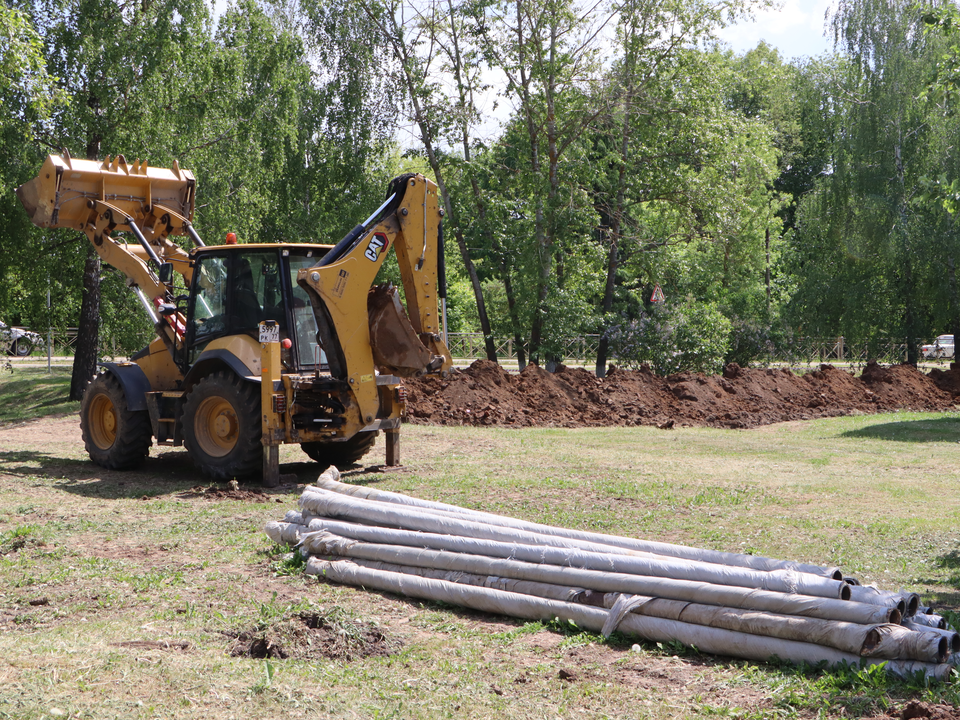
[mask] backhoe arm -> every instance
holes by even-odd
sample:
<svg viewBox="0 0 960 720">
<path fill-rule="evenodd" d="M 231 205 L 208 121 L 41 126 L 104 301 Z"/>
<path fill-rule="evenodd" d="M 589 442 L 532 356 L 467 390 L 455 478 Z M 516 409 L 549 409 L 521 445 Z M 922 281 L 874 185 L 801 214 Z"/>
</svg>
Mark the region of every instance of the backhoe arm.
<svg viewBox="0 0 960 720">
<path fill-rule="evenodd" d="M 358 423 L 371 423 L 378 403 L 375 371 L 405 377 L 450 370 L 453 362 L 442 338 L 438 292 L 443 272 L 440 227 L 442 212 L 438 205 L 437 186 L 421 175 L 404 175 L 391 182 L 387 202 L 364 223 L 356 227 L 315 266 L 298 272 L 298 283 L 308 291 L 312 300 L 320 335 L 332 375 L 347 382 L 359 404 Z M 371 287 L 391 245 L 396 249 L 408 312 L 404 312 L 394 289 L 386 286 Z"/>
</svg>

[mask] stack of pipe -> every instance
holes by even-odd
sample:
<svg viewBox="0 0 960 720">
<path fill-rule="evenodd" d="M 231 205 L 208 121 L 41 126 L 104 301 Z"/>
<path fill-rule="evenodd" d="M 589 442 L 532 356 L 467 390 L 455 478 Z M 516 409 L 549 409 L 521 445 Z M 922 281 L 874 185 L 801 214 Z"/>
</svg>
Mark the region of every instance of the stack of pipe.
<svg viewBox="0 0 960 720">
<path fill-rule="evenodd" d="M 707 653 L 764 661 L 776 658 L 799 664 L 885 664 L 888 671 L 903 676 L 921 672 L 928 678 L 946 678 L 960 655 L 960 637 L 914 593 L 883 591 L 843 576 L 840 569 L 553 527 L 339 482 L 339 471 L 332 466 L 301 494 L 299 511 L 289 511 L 282 522 L 269 522 L 264 531 L 275 542 L 299 546 L 307 558 L 306 571 L 327 580 L 531 620 L 562 619 L 607 636 L 615 630 L 649 641 L 677 641 Z"/>
</svg>

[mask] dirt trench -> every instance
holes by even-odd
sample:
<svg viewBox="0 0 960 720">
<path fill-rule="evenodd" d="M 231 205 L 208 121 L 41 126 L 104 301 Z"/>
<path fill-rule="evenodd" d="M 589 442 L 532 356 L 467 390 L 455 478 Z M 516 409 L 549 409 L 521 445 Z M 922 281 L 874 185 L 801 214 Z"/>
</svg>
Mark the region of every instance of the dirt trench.
<svg viewBox="0 0 960 720">
<path fill-rule="evenodd" d="M 416 424 L 571 427 L 655 425 L 659 427 L 696 426 L 748 428 L 780 422 L 863 413 L 875 413 L 899 410 L 942 411 L 960 407 L 960 369 L 932 370 L 927 375 L 911 365 L 882 366 L 871 361 L 860 376 L 824 363 L 818 370 L 798 376 L 787 369 L 749 369 L 730 363 L 718 377 L 688 372 L 661 378 L 647 369 L 630 371 L 614 368 L 602 380 L 586 369 L 560 366 L 554 374 L 531 364 L 517 375 L 488 360 L 478 360 L 465 370 L 457 370 L 447 378 L 429 377 L 406 381 L 409 421 Z"/>
</svg>

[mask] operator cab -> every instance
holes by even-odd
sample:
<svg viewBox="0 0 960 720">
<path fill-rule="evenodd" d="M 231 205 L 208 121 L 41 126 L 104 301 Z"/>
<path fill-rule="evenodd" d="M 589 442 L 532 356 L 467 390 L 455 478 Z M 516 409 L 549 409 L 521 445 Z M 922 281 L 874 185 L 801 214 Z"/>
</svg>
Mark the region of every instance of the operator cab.
<svg viewBox="0 0 960 720">
<path fill-rule="evenodd" d="M 192 365 L 210 341 L 220 337 L 245 334 L 258 338 L 260 321 L 273 320 L 279 324 L 281 339 L 290 338 L 293 347 L 282 352 L 282 362 L 291 371 L 326 369 L 326 357 L 317 340 L 317 325 L 307 293 L 296 282 L 298 271 L 312 266 L 329 251 L 329 246 L 287 245 L 283 246 L 223 245 L 200 248 L 193 251 L 194 272 L 188 310 L 185 343 L 187 365 Z"/>
</svg>

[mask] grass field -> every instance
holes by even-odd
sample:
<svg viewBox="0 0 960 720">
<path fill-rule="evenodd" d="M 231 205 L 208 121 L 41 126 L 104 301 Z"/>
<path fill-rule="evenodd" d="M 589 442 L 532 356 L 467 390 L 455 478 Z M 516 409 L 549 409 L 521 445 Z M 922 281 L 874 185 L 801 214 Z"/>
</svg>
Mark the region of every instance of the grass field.
<svg viewBox="0 0 960 720">
<path fill-rule="evenodd" d="M 31 416 L 77 408 L 60 402 L 70 376 L 20 370 L 0 381 L 0 718 L 463 718 L 864 717 L 913 699 L 956 704 L 960 694 L 952 681 L 928 687 L 892 681 L 881 673 L 850 670 L 826 673 L 703 656 L 690 649 L 633 642 L 616 634 L 609 642 L 561 624 L 528 623 L 307 580 L 262 533 L 262 524 L 295 507 L 300 487 L 282 488 L 241 500 L 224 499 L 194 470 L 181 449 L 154 448 L 145 467 L 130 473 L 107 472 L 86 462 L 75 415 Z M 826 564 L 888 589 L 913 589 L 950 610 L 960 607 L 960 415 L 906 414 L 848 417 L 740 431 L 697 429 L 510 430 L 404 426 L 404 469 L 386 473 L 351 468 L 345 480 L 550 523 Z M 322 618 L 328 640 L 298 657 L 259 659 L 234 654 L 241 639 L 255 635 L 294 644 L 297 616 Z M 306 484 L 322 470 L 294 447 L 285 447 L 282 470 Z M 371 628 L 385 641 L 377 648 L 368 645 Z M 381 447 L 367 461 L 381 462 Z"/>
</svg>

